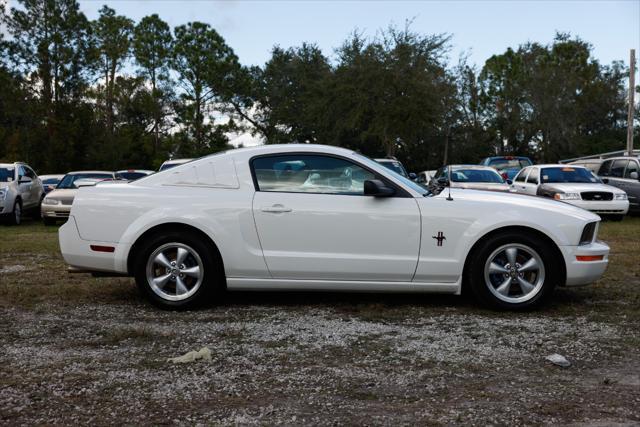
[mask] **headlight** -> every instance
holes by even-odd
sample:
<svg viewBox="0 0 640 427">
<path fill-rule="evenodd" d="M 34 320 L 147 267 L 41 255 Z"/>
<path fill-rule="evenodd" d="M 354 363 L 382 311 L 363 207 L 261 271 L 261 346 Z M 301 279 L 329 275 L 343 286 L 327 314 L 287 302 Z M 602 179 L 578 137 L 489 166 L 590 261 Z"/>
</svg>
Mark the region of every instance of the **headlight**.
<svg viewBox="0 0 640 427">
<path fill-rule="evenodd" d="M 614 194 L 614 199 L 617 200 L 627 200 L 628 198 L 626 193 L 617 193 L 619 194 Z"/>
<path fill-rule="evenodd" d="M 42 204 L 47 205 L 56 205 L 60 204 L 60 201 L 56 199 L 52 198 L 45 197 L 43 200 Z"/>
<path fill-rule="evenodd" d="M 559 200 L 580 200 L 581 198 L 579 193 L 556 193 L 555 192 L 554 199 Z"/>
<path fill-rule="evenodd" d="M 4 200 L 6 198 L 7 192 L 4 190 L 0 190 L 0 200 Z"/>
<path fill-rule="evenodd" d="M 589 223 L 585 226 L 581 235 L 579 245 L 584 245 L 589 244 L 594 240 L 596 232 L 598 222 L 593 222 Z"/>
</svg>

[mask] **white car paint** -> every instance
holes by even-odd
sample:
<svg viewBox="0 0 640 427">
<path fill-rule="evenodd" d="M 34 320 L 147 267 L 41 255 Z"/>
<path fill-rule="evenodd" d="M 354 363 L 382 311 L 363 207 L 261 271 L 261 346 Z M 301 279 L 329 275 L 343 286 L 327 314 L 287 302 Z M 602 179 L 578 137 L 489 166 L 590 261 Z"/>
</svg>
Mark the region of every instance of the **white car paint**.
<svg viewBox="0 0 640 427">
<path fill-rule="evenodd" d="M 589 169 L 582 166 L 576 165 L 560 165 L 553 164 L 549 165 L 537 165 L 528 167 L 524 169 L 516 176 L 514 181 L 511 186 L 511 191 L 517 193 L 553 197 L 553 192 L 574 193 L 581 195 L 579 199 L 562 200 L 565 202 L 593 212 L 599 214 L 605 214 L 626 215 L 629 209 L 629 201 L 625 191 L 619 189 L 613 186 L 601 183 L 599 178 L 592 172 L 593 182 L 588 183 L 572 182 L 559 182 L 547 183 L 541 182 L 540 177 L 541 170 L 552 168 L 565 168 L 570 167 L 576 169 Z M 583 193 L 593 192 L 608 193 L 613 194 L 613 200 L 584 200 Z"/>
<path fill-rule="evenodd" d="M 78 269 L 129 274 L 129 259 L 132 247 L 145 232 L 158 225 L 177 223 L 191 226 L 205 233 L 217 246 L 223 261 L 227 290 L 251 289 L 256 290 L 277 289 L 436 292 L 460 294 L 464 264 L 473 245 L 486 234 L 507 226 L 528 227 L 546 234 L 557 246 L 563 255 L 567 271 L 566 285 L 588 284 L 601 276 L 608 262 L 608 247 L 594 238 L 589 244 L 578 245 L 585 224 L 600 221 L 598 216 L 579 208 L 551 200 L 487 191 L 451 189 L 452 202 L 445 193 L 429 198 L 384 167 L 349 150 L 327 146 L 290 144 L 242 148 L 199 159 L 127 184 L 114 183 L 78 189 L 68 222 L 60 228 L 60 247 L 66 263 Z M 407 197 L 378 198 L 369 196 L 337 195 L 256 191 L 249 161 L 256 156 L 278 154 L 303 153 L 337 156 L 367 167 L 405 192 Z M 600 255 L 602 259 L 595 262 L 576 262 L 576 255 Z M 92 251 L 91 244 L 112 247 L 113 253 Z M 438 247 L 435 237 L 440 233 L 447 237 Z"/>
</svg>

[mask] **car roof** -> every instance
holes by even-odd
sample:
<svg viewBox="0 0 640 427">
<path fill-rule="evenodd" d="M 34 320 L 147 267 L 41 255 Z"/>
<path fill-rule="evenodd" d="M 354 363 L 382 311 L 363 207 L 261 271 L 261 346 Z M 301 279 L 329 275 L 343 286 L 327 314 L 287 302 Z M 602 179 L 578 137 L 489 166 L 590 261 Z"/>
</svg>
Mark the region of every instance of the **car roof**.
<svg viewBox="0 0 640 427">
<path fill-rule="evenodd" d="M 65 175 L 69 175 L 88 174 L 107 174 L 112 175 L 115 173 L 111 171 L 110 171 L 88 170 L 86 171 L 75 171 L 69 172 Z"/>
<path fill-rule="evenodd" d="M 581 165 L 565 164 L 537 164 L 539 165 L 534 165 L 529 167 L 549 168 L 578 168 L 587 169 L 587 168 Z"/>
<path fill-rule="evenodd" d="M 458 164 L 454 165 L 448 165 L 445 167 L 450 167 L 453 169 L 462 169 L 460 168 L 468 169 L 489 170 L 497 173 L 497 171 L 492 167 L 483 165 L 471 164 Z"/>
<path fill-rule="evenodd" d="M 47 174 L 43 175 L 39 175 L 39 178 L 44 179 L 57 178 L 61 178 L 65 176 L 64 174 Z"/>
<path fill-rule="evenodd" d="M 147 174 L 155 173 L 155 171 L 153 170 L 132 169 L 131 169 L 126 169 L 122 170 L 119 170 L 115 172 L 118 173 L 149 173 Z"/>
<path fill-rule="evenodd" d="M 601 159 L 603 162 L 607 160 L 632 160 L 630 159 L 639 160 L 640 158 L 640 156 L 617 156 L 619 157 L 614 157 L 603 159 Z"/>
</svg>

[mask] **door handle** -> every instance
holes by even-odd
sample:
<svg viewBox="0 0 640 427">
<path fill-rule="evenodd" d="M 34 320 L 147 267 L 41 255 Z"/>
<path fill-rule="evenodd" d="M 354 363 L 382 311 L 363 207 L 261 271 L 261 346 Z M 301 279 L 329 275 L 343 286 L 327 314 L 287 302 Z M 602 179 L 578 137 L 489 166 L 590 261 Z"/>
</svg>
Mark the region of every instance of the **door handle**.
<svg viewBox="0 0 640 427">
<path fill-rule="evenodd" d="M 288 208 L 280 204 L 279 204 L 274 205 L 269 207 L 265 207 L 261 208 L 262 213 L 263 212 L 270 213 L 283 213 L 290 212 L 293 210 L 290 208 Z"/>
</svg>

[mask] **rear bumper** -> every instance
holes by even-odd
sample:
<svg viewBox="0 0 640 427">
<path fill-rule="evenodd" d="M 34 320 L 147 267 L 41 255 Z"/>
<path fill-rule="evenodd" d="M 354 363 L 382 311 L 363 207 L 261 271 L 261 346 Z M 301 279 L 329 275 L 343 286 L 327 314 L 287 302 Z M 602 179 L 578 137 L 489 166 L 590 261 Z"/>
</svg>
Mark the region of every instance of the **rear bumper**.
<svg viewBox="0 0 640 427">
<path fill-rule="evenodd" d="M 61 252 L 65 262 L 75 269 L 96 272 L 111 272 L 125 274 L 127 273 L 127 266 L 126 259 L 129 249 L 129 245 L 110 242 L 91 241 L 82 239 L 78 231 L 77 225 L 73 216 L 69 216 L 69 220 L 59 228 L 59 240 Z M 107 252 L 97 251 L 91 248 L 91 246 L 114 247 L 114 252 Z"/>
<path fill-rule="evenodd" d="M 574 205 L 598 214 L 618 214 L 623 215 L 627 213 L 629 209 L 629 200 L 594 201 L 580 200 L 570 201 L 569 202 Z"/>
<path fill-rule="evenodd" d="M 574 246 L 562 246 L 561 249 L 565 260 L 566 270 L 566 286 L 577 286 L 589 284 L 599 279 L 604 273 L 608 264 L 609 246 L 600 241 L 596 241 L 588 245 Z M 597 257 L 602 256 L 602 259 L 591 261 L 578 261 L 577 256 L 593 256 Z"/>
</svg>

